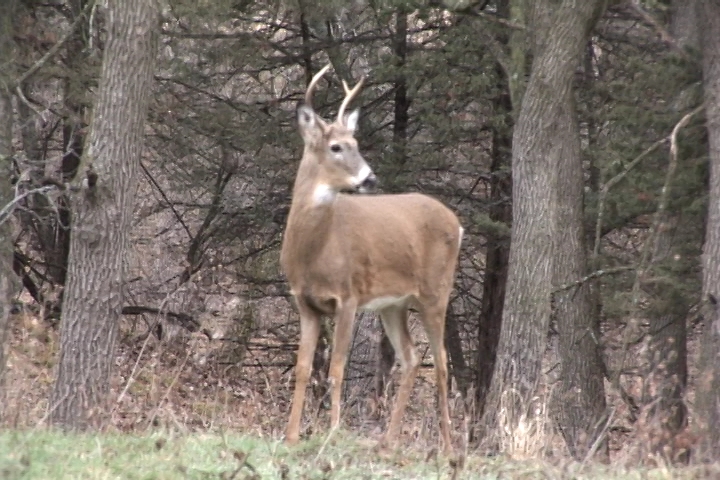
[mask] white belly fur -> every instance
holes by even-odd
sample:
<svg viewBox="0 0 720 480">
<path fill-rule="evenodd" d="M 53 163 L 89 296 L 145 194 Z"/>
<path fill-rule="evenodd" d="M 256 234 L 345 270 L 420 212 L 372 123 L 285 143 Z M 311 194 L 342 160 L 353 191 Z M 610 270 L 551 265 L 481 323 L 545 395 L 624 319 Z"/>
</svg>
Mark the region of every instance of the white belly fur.
<svg viewBox="0 0 720 480">
<path fill-rule="evenodd" d="M 388 307 L 395 306 L 399 306 L 406 305 L 410 295 L 400 297 L 386 296 L 376 298 L 359 307 L 360 310 L 378 311 Z"/>
</svg>

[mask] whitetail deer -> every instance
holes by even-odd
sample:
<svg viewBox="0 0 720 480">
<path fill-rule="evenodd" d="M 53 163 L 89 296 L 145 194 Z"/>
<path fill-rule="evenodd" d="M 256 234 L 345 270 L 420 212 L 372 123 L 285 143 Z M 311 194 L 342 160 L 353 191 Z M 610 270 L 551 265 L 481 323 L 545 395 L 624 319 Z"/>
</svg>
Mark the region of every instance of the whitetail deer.
<svg viewBox="0 0 720 480">
<path fill-rule="evenodd" d="M 329 124 L 313 111 L 312 92 L 329 65 L 315 75 L 306 90 L 305 103 L 297 111 L 299 130 L 304 142 L 304 150 L 293 189 L 291 206 L 284 235 L 280 261 L 300 313 L 300 339 L 297 357 L 295 390 L 285 440 L 292 444 L 298 441 L 303 406 L 322 315 L 332 316 L 335 326 L 329 375 L 331 390 L 331 429 L 338 427 L 340 420 L 341 387 L 356 311 L 360 309 L 377 311 L 401 365 L 401 379 L 387 431 L 381 445 L 391 445 L 397 437 L 404 411 L 416 377 L 420 362 L 408 329 L 408 312 L 411 307 L 420 313 L 433 354 L 439 397 L 440 428 L 445 453 L 451 453 L 450 422 L 447 394 L 447 359 L 444 343 L 445 315 L 452 287 L 463 230 L 455 214 L 437 200 L 421 194 L 373 195 L 348 195 L 344 191 L 364 191 L 375 184 L 375 175 L 359 152 L 354 134 L 358 121 L 359 109 L 345 116 L 345 110 L 362 85 L 362 79 L 351 91 L 343 80 L 345 96 L 335 121 Z"/>
</svg>

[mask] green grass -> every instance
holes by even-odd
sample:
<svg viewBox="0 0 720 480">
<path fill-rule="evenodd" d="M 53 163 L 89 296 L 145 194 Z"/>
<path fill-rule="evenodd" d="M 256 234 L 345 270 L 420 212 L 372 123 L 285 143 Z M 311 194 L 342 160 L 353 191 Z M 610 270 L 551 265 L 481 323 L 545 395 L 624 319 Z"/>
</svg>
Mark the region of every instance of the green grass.
<svg viewBox="0 0 720 480">
<path fill-rule="evenodd" d="M 293 448 L 286 448 L 279 440 L 247 436 L 207 434 L 153 434 L 142 436 L 115 434 L 67 434 L 43 429 L 31 431 L 7 431 L 0 433 L 0 479 L 269 479 L 489 479 L 691 479 L 720 478 L 720 470 L 716 467 L 690 467 L 682 469 L 627 469 L 594 465 L 581 469 L 578 464 L 564 463 L 564 467 L 536 461 L 512 461 L 469 455 L 462 470 L 454 471 L 447 460 L 426 459 L 427 453 L 409 447 L 390 455 L 378 456 L 368 441 L 351 437 L 344 432 L 337 433 L 327 443 L 325 437 L 312 438 Z"/>
</svg>

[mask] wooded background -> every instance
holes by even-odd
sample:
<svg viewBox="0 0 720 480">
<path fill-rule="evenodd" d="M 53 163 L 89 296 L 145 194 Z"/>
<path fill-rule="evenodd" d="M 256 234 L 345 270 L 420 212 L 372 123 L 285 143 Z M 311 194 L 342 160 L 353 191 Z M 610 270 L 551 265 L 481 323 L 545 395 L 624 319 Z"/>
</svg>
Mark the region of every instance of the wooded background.
<svg viewBox="0 0 720 480">
<path fill-rule="evenodd" d="M 97 4 L 91 0 L 5 0 L 0 7 L 0 327 L 5 425 L 30 425 L 42 420 L 73 429 L 150 426 L 169 409 L 186 424 L 204 428 L 233 425 L 279 432 L 288 409 L 298 325 L 277 261 L 301 146 L 293 114 L 312 75 L 328 62 L 334 67 L 315 94 L 316 111 L 330 119 L 343 98 L 342 79 L 352 84 L 365 75 L 358 142 L 386 193 L 417 191 L 437 197 L 458 214 L 466 232 L 446 325 L 457 442 L 492 452 L 558 453 L 581 459 L 630 451 L 674 462 L 720 455 L 720 327 L 715 298 L 720 294 L 720 8 L 718 0 L 364 1 L 127 0 Z M 374 317 L 364 313 L 357 324 L 345 393 L 347 422 L 382 422 L 391 386 L 392 351 Z M 306 414 L 307 425 L 324 412 L 329 335 L 324 335 L 316 356 L 315 408 Z M 435 424 L 433 402 L 421 385 L 414 420 Z M 212 414 L 224 404 L 227 411 L 226 424 Z M 434 429 L 418 427 L 415 432 L 429 439 Z"/>
</svg>

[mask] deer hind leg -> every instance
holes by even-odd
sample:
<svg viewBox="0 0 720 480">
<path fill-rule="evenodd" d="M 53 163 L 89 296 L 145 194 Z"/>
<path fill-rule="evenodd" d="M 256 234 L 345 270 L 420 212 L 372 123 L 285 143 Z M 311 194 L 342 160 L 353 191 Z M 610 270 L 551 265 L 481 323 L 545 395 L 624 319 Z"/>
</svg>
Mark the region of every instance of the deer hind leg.
<svg viewBox="0 0 720 480">
<path fill-rule="evenodd" d="M 394 349 L 401 366 L 401 376 L 400 385 L 396 395 L 387 431 L 381 443 L 384 446 L 391 446 L 395 441 L 399 433 L 401 423 L 418 371 L 420 361 L 416 353 L 414 345 L 408 329 L 408 309 L 405 305 L 387 307 L 380 311 L 380 316 L 386 333 Z"/>
<path fill-rule="evenodd" d="M 342 385 L 346 361 L 351 340 L 357 305 L 351 302 L 344 302 L 338 309 L 335 316 L 335 326 L 333 340 L 331 360 L 329 372 L 329 377 L 331 385 L 331 430 L 339 427 L 340 419 Z"/>
<path fill-rule="evenodd" d="M 450 432 L 450 428 L 451 424 L 450 420 L 448 400 L 448 377 L 447 356 L 444 341 L 446 305 L 441 307 L 424 308 L 422 314 L 422 319 L 428 338 L 432 352 L 435 366 L 437 388 L 438 392 L 440 431 L 443 442 L 443 450 L 446 455 L 452 454 L 452 446 Z"/>
<path fill-rule="evenodd" d="M 299 300 L 298 307 L 300 314 L 300 337 L 295 374 L 295 387 L 291 411 L 286 430 L 286 442 L 290 444 L 298 443 L 299 438 L 300 426 L 307 385 L 312 369 L 313 355 L 315 351 L 320 331 L 320 315 Z"/>
</svg>

